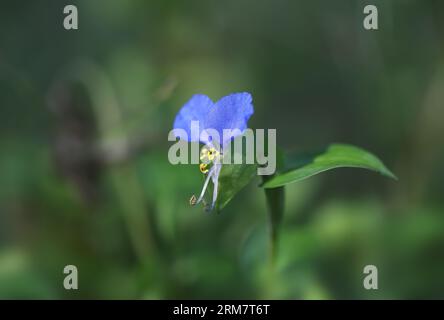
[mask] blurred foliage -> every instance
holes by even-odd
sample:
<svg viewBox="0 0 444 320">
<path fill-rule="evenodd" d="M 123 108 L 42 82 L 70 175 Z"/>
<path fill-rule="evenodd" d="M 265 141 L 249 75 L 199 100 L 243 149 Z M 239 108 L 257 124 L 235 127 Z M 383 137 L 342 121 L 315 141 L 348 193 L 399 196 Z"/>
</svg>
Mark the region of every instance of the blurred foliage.
<svg viewBox="0 0 444 320">
<path fill-rule="evenodd" d="M 287 299 L 368 298 L 444 298 L 444 184 L 443 104 L 444 98 L 444 3 L 440 1 L 372 1 L 379 9 L 379 31 L 367 32 L 362 27 L 364 1 L 295 1 L 283 0 L 173 1 L 71 0 L 79 8 L 79 31 L 67 31 L 62 28 L 63 4 L 53 0 L 4 2 L 0 6 L 0 111 L 0 298 L 125 298 L 148 299 L 173 298 L 283 298 Z M 218 214 L 207 214 L 187 204 L 191 195 L 201 189 L 202 177 L 197 166 L 172 166 L 167 160 L 167 134 L 177 111 L 193 93 L 204 93 L 215 99 L 237 91 L 250 91 L 254 98 L 253 128 L 277 128 L 279 145 L 301 154 L 340 140 L 373 151 L 399 178 L 398 183 L 357 169 L 343 169 L 286 187 L 285 209 L 275 265 L 270 268 L 268 219 L 265 197 L 257 182 L 250 184 Z M 380 289 L 369 292 L 362 287 L 364 265 L 378 265 Z M 68 291 L 63 288 L 63 268 L 70 263 L 79 268 L 79 291 Z"/>
</svg>

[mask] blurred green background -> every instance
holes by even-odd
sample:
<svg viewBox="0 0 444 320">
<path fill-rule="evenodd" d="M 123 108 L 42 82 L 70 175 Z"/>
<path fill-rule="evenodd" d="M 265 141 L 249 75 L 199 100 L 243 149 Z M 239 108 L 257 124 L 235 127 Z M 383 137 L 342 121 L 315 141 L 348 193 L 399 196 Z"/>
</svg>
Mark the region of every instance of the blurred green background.
<svg viewBox="0 0 444 320">
<path fill-rule="evenodd" d="M 0 10 L 0 298 L 85 299 L 241 298 L 342 299 L 444 298 L 444 141 L 444 1 L 364 1 L 216 0 L 56 1 L 3 1 Z M 215 100 L 232 92 L 247 91 L 253 94 L 255 111 L 249 125 L 258 128 L 277 128 L 278 143 L 287 150 L 304 152 L 335 142 L 352 143 L 376 153 L 399 178 L 398 183 L 364 170 L 346 169 L 326 173 L 287 187 L 286 210 L 276 265 L 271 269 L 268 254 L 268 221 L 264 194 L 255 181 L 240 193 L 218 216 L 188 205 L 189 197 L 201 189 L 202 177 L 197 166 L 174 166 L 169 164 L 167 135 L 177 111 L 195 93 L 205 93 Z M 362 26 L 364 5 L 371 3 L 379 7 L 379 31 L 365 31 Z M 66 31 L 63 27 L 63 5 L 76 4 L 79 11 L 79 31 Z M 79 291 L 68 291 L 63 288 L 63 268 L 70 263 L 79 269 Z M 378 290 L 365 290 L 362 286 L 364 265 L 377 265 L 379 273 Z"/>
</svg>

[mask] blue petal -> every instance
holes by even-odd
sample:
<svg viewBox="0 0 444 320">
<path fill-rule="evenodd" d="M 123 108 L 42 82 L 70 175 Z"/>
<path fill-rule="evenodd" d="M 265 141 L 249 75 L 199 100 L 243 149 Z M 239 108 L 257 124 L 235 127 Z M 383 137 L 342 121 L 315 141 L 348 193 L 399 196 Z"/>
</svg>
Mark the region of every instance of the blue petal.
<svg viewBox="0 0 444 320">
<path fill-rule="evenodd" d="M 205 95 L 201 94 L 196 94 L 182 107 L 176 116 L 173 127 L 175 129 L 181 129 L 185 130 L 188 136 L 188 141 L 198 141 L 200 137 L 192 137 L 191 132 L 191 121 L 199 121 L 199 136 L 202 131 L 206 125 L 206 119 L 210 111 L 214 105 L 213 101 Z M 176 136 L 180 136 L 177 133 Z"/>
<path fill-rule="evenodd" d="M 205 128 L 215 129 L 219 134 L 222 140 L 224 129 L 232 129 L 230 130 L 239 129 L 242 134 L 247 127 L 248 120 L 254 112 L 251 94 L 244 92 L 242 93 L 235 93 L 224 97 L 215 103 L 215 105 L 208 114 L 205 120 Z M 230 137 L 224 137 L 225 139 L 219 144 L 223 145 L 235 136 Z"/>
</svg>

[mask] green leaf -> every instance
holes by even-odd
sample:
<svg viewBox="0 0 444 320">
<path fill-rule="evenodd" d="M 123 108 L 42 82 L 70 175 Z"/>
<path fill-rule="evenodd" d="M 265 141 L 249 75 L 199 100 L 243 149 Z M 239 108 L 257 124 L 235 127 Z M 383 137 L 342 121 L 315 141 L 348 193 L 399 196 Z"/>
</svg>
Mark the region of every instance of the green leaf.
<svg viewBox="0 0 444 320">
<path fill-rule="evenodd" d="M 322 172 L 336 168 L 347 167 L 361 168 L 375 171 L 390 178 L 397 179 L 395 175 L 374 155 L 369 152 L 354 146 L 342 144 L 333 144 L 324 151 L 319 154 L 309 156 L 305 156 L 295 160 L 287 159 L 283 170 L 262 185 L 265 188 L 274 188 L 305 179 Z"/>
<path fill-rule="evenodd" d="M 216 210 L 218 211 L 224 208 L 235 195 L 242 189 L 256 176 L 257 172 L 257 166 L 253 164 L 229 164 L 231 165 L 223 164 L 219 178 L 219 192 L 218 197 L 216 203 Z"/>
<path fill-rule="evenodd" d="M 221 171 L 219 177 L 219 191 L 215 207 L 217 211 L 222 210 L 240 190 L 244 188 L 257 174 L 257 165 L 255 160 L 253 164 L 245 164 L 246 160 L 246 153 L 247 149 L 245 141 L 243 140 L 243 136 L 239 136 L 234 139 L 236 141 L 241 140 L 242 146 L 242 164 L 222 164 Z M 235 142 L 233 141 L 230 147 L 232 151 L 231 158 L 233 161 L 236 153 L 233 147 Z M 225 156 L 230 153 L 228 151 Z"/>
</svg>

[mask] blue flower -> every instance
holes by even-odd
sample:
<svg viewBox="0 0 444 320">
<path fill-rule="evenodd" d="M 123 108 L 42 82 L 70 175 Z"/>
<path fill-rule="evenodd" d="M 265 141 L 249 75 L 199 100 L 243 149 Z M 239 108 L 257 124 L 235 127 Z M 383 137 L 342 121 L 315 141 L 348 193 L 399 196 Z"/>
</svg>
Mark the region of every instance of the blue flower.
<svg viewBox="0 0 444 320">
<path fill-rule="evenodd" d="M 245 92 L 241 93 L 234 93 L 224 97 L 214 103 L 210 98 L 205 95 L 199 94 L 194 95 L 180 110 L 176 116 L 173 126 L 174 130 L 183 130 L 187 133 L 186 138 L 189 142 L 199 141 L 205 145 L 201 150 L 200 157 L 201 162 L 200 167 L 201 172 L 207 176 L 205 180 L 203 188 L 198 199 L 193 196 L 191 203 L 196 204 L 202 201 L 210 179 L 212 180 L 214 187 L 211 209 L 213 209 L 217 198 L 218 190 L 218 178 L 222 167 L 221 159 L 223 155 L 223 150 L 233 138 L 243 133 L 247 128 L 247 123 L 252 114 L 254 113 L 251 94 Z M 225 130 L 231 130 L 228 135 Z M 198 123 L 198 127 L 192 127 Z"/>
</svg>

